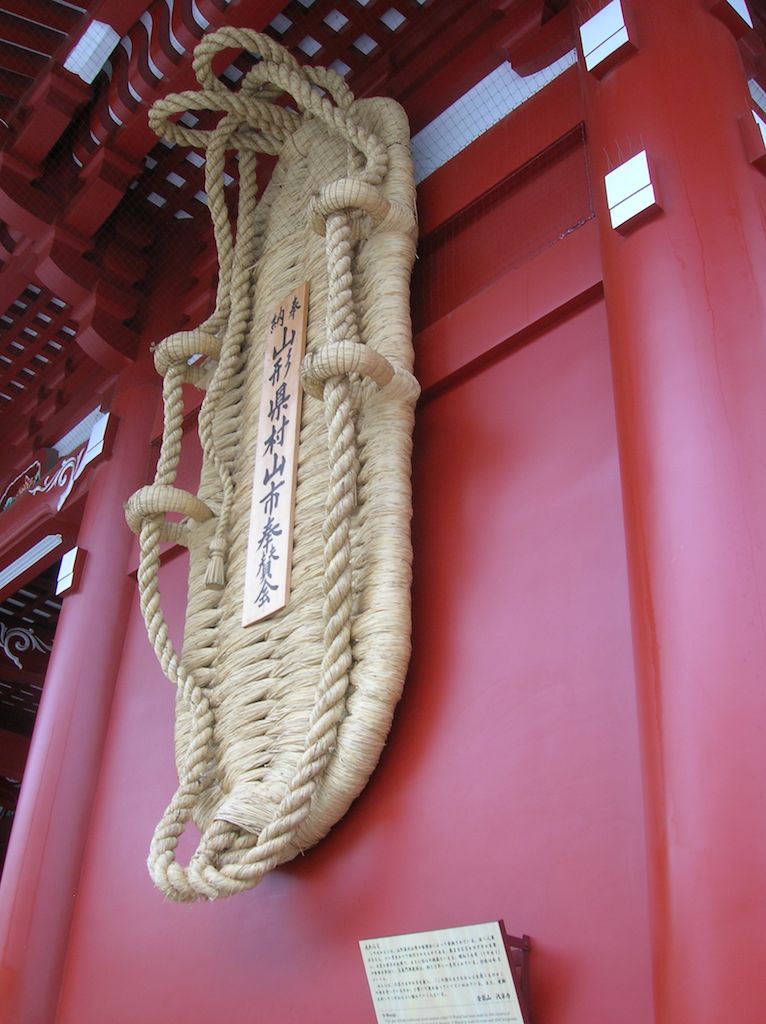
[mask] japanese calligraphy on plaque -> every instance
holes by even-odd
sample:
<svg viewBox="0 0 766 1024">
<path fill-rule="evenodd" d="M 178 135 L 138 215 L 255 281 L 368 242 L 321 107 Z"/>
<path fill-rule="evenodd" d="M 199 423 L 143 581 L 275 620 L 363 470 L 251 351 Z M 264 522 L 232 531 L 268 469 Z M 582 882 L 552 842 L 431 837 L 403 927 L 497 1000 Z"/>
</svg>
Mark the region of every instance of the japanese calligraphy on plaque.
<svg viewBox="0 0 766 1024">
<path fill-rule="evenodd" d="M 294 507 L 302 392 L 299 373 L 306 340 L 308 285 L 303 283 L 275 306 L 269 319 L 265 348 L 263 377 L 249 534 L 243 610 L 243 626 L 253 624 L 284 608 L 289 599 Z"/>
<path fill-rule="evenodd" d="M 360 941 L 360 945 L 378 1024 L 524 1024 L 524 1018 L 500 923 L 492 923 Z"/>
</svg>

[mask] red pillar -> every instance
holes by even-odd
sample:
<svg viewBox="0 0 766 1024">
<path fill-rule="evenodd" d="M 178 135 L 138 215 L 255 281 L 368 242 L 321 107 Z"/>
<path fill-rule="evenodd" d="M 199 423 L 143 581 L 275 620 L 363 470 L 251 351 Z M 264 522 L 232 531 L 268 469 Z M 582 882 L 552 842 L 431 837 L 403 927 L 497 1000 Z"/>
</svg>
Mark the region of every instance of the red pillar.
<svg viewBox="0 0 766 1024">
<path fill-rule="evenodd" d="M 124 627 L 135 586 L 128 574 L 133 539 L 125 525 L 122 505 L 132 491 L 147 481 L 151 434 L 159 393 L 150 358 L 125 373 L 112 408 L 119 421 L 111 460 L 98 468 L 86 504 L 77 544 L 87 552 L 80 590 L 64 600 L 29 755 L 0 892 L 0 1024 L 53 1024 L 71 917 L 77 890 L 92 801 L 97 783 L 115 679 L 122 648 Z"/>
<path fill-rule="evenodd" d="M 583 71 L 589 145 L 602 248 L 604 288 L 609 320 L 623 482 L 646 805 L 657 1023 L 664 1024 L 762 1024 L 766 1010 L 766 623 L 766 238 L 764 234 L 764 183 L 745 157 L 736 117 L 750 114 L 746 81 L 734 38 L 700 0 L 622 0 L 638 49 L 599 80 Z M 604 195 L 603 175 L 646 148 L 663 212 L 624 237 L 611 228 Z M 593 4 L 582 4 L 582 18 L 592 14 Z"/>
</svg>

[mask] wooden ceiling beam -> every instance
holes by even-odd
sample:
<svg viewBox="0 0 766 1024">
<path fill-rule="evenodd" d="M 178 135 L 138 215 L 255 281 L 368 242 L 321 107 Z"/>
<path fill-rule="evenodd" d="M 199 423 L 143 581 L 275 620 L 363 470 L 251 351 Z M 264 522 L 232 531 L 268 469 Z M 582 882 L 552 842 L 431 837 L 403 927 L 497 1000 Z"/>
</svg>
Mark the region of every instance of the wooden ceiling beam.
<svg viewBox="0 0 766 1024">
<path fill-rule="evenodd" d="M 27 50 L 20 49 L 8 42 L 0 41 L 0 68 L 29 78 L 30 82 L 41 72 L 47 62 L 47 56 Z"/>
<path fill-rule="evenodd" d="M 9 43 L 48 57 L 52 56 L 64 38 L 61 33 L 31 22 L 0 10 L 0 38 Z"/>
<path fill-rule="evenodd" d="M 0 68 L 0 94 L 17 102 L 29 88 L 32 80 L 28 76 L 4 69 Z"/>
<path fill-rule="evenodd" d="M 66 35 L 72 32 L 83 19 L 83 14 L 72 7 L 46 0 L 2 0 L 2 10 L 42 26 L 47 26 L 49 29 Z"/>
</svg>

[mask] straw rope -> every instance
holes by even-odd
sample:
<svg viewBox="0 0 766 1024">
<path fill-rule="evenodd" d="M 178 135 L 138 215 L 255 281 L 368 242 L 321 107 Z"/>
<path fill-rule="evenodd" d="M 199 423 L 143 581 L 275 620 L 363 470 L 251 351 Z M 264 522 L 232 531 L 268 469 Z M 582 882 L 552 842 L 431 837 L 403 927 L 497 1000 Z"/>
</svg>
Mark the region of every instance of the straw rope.
<svg viewBox="0 0 766 1024">
<path fill-rule="evenodd" d="M 184 754 L 179 767 L 179 787 L 155 830 L 148 862 L 152 878 L 168 897 L 181 900 L 216 898 L 249 888 L 300 848 L 302 832 L 337 747 L 353 672 L 353 585 L 352 530 L 359 486 L 358 403 L 367 379 L 411 412 L 420 389 L 409 371 L 363 343 L 355 294 L 355 244 L 377 227 L 407 240 L 398 262 L 410 263 L 415 219 L 410 205 L 386 197 L 381 187 L 389 173 L 389 149 L 355 113 L 353 96 L 340 78 L 326 69 L 303 68 L 271 39 L 248 30 L 225 28 L 203 39 L 195 50 L 193 66 L 201 89 L 169 96 L 152 107 L 149 124 L 165 140 L 206 149 L 205 182 L 220 267 L 215 310 L 197 329 L 172 335 L 156 346 L 155 366 L 163 376 L 164 430 L 154 483 L 138 491 L 126 505 L 126 519 L 140 539 L 139 595 L 149 639 L 187 717 Z M 208 556 L 204 582 L 209 595 L 200 605 L 209 632 L 222 620 L 219 594 L 226 583 L 239 444 L 231 419 L 238 413 L 247 340 L 253 329 L 254 293 L 269 218 L 256 197 L 256 153 L 285 154 L 302 125 L 314 121 L 346 142 L 347 172 L 321 187 L 306 214 L 313 231 L 324 236 L 326 263 L 325 341 L 306 356 L 301 375 L 307 393 L 323 400 L 329 466 L 323 528 L 323 655 L 301 749 L 280 798 L 261 828 L 245 827 L 219 813 L 206 823 L 196 851 L 186 868 L 175 860 L 178 841 L 191 817 L 216 799 L 221 775 L 215 764 L 218 735 L 215 656 L 206 651 L 192 667 L 174 648 L 161 607 L 158 581 L 162 540 L 191 544 L 199 530 L 206 531 Z M 202 386 L 208 373 L 188 364 L 190 356 L 207 354 L 214 366 L 197 422 L 208 482 L 198 498 L 174 487 L 181 451 L 184 381 Z M 232 47 L 257 53 L 261 57 L 234 94 L 212 74 L 214 54 Z M 240 181 L 236 236 L 232 229 L 224 192 L 225 153 L 239 150 Z M 185 127 L 171 118 L 189 110 L 217 111 L 223 115 L 211 131 Z M 285 91 L 298 105 L 298 114 L 270 102 Z"/>
</svg>

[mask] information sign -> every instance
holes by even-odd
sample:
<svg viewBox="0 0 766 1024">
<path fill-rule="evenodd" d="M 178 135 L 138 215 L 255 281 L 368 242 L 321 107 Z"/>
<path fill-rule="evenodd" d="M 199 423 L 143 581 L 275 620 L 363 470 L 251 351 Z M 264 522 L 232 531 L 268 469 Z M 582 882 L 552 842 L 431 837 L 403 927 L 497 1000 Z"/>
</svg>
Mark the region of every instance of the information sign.
<svg viewBox="0 0 766 1024">
<path fill-rule="evenodd" d="M 524 1015 L 502 928 L 498 921 L 484 924 L 360 941 L 361 949 L 378 1024 L 524 1024 Z"/>
</svg>

